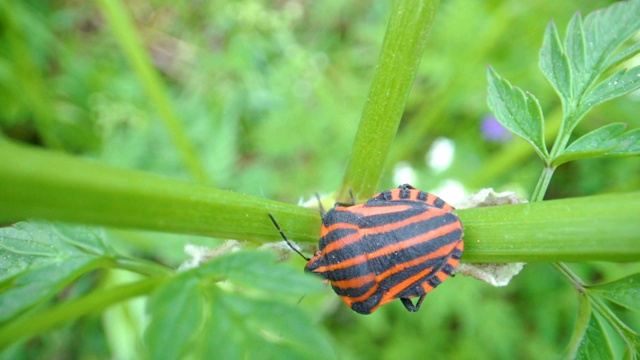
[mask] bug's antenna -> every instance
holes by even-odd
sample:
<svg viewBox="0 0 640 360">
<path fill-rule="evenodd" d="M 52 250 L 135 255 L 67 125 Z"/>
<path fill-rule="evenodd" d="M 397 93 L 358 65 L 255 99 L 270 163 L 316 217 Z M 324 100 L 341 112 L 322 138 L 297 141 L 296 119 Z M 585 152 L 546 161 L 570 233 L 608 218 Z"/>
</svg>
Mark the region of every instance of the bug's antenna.
<svg viewBox="0 0 640 360">
<path fill-rule="evenodd" d="M 315 195 L 316 199 L 317 199 L 319 211 L 321 216 L 323 216 L 325 214 L 325 210 L 322 204 L 319 194 L 316 191 Z"/>
<path fill-rule="evenodd" d="M 278 224 L 273 216 L 269 213 L 268 212 L 269 217 L 284 240 L 292 250 L 299 254 L 301 257 L 307 261 L 311 260 L 310 259 L 302 254 L 299 250 L 295 248 L 291 242 L 288 239 Z"/>
</svg>

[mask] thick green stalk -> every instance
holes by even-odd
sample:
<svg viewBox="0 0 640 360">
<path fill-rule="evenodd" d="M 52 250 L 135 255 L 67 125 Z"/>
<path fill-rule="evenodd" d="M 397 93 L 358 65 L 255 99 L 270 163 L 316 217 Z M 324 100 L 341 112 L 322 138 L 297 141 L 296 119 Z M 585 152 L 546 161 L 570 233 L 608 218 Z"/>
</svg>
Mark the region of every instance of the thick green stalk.
<svg viewBox="0 0 640 360">
<path fill-rule="evenodd" d="M 640 261 L 640 222 L 637 217 L 640 212 L 640 192 L 633 193 L 604 195 L 548 201 L 516 205 L 477 208 L 457 211 L 465 227 L 465 253 L 462 260 L 470 262 L 511 262 L 515 261 L 532 262 L 556 262 L 563 261 L 572 262 L 595 261 Z"/>
<path fill-rule="evenodd" d="M 207 182 L 204 170 L 192 145 L 189 140 L 163 83 L 159 75 L 152 65 L 150 60 L 126 7 L 120 0 L 100 0 L 97 2 L 110 24 L 115 36 L 128 60 L 140 79 L 153 104 L 157 109 L 158 113 L 189 172 L 194 179 L 202 184 Z"/>
<path fill-rule="evenodd" d="M 317 243 L 321 219 L 316 210 L 244 195 L 200 185 L 129 170 L 117 169 L 98 163 L 0 140 L 0 217 L 0 222 L 6 223 L 29 218 L 35 218 L 120 227 L 258 241 L 279 241 L 279 235 L 266 214 L 273 214 L 289 237 L 297 241 Z M 457 211 L 464 225 L 465 250 L 463 261 L 471 262 L 560 261 L 587 261 L 591 260 L 640 261 L 640 192 L 627 193 L 558 200 L 516 205 L 478 208 Z"/>
<path fill-rule="evenodd" d="M 169 232 L 238 238 L 245 240 L 276 240 L 279 236 L 267 214 L 272 213 L 292 239 L 316 239 L 319 227 L 318 211 L 279 202 L 247 196 L 206 186 L 125 169 L 113 168 L 97 162 L 73 157 L 68 155 L 15 144 L 0 139 L 0 197 L 0 224 L 30 218 L 39 218 L 62 221 Z"/>
<path fill-rule="evenodd" d="M 384 170 L 388 154 L 399 125 L 416 70 L 423 55 L 427 40 L 439 2 L 438 0 L 424 0 L 414 1 L 394 0 L 391 14 L 374 77 L 364 108 L 350 159 L 337 200 L 344 202 L 351 202 L 349 193 L 352 189 L 355 199 L 368 198 L 373 195 Z"/>
</svg>

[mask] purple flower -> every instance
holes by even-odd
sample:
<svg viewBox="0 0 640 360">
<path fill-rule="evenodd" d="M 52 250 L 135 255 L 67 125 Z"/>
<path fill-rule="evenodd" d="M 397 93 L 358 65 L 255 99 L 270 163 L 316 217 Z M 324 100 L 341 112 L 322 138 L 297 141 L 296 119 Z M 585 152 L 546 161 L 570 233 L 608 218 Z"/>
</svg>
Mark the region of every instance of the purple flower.
<svg viewBox="0 0 640 360">
<path fill-rule="evenodd" d="M 482 135 L 487 141 L 492 142 L 506 142 L 512 138 L 511 132 L 507 129 L 491 114 L 488 114 L 483 117 L 481 124 L 481 131 Z"/>
</svg>

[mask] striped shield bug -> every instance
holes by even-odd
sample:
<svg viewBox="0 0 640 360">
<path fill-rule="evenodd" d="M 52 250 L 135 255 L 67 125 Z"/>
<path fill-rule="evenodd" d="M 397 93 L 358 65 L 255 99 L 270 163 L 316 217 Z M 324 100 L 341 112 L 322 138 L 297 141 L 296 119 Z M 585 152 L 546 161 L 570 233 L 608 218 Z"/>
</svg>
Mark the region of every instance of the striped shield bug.
<svg viewBox="0 0 640 360">
<path fill-rule="evenodd" d="M 463 250 L 462 225 L 458 217 L 452 212 L 453 208 L 438 197 L 404 184 L 398 188 L 382 192 L 362 204 L 354 205 L 338 204 L 322 215 L 322 224 L 318 251 L 310 258 L 306 257 L 290 243 L 270 213 L 271 219 L 283 238 L 291 248 L 308 261 L 304 270 L 318 274 L 329 281 L 333 289 L 351 309 L 362 314 L 370 314 L 380 306 L 399 298 L 408 311 L 414 312 L 419 310 L 426 294 L 450 276 L 460 260 Z M 415 297 L 419 297 L 415 305 L 410 299 Z"/>
</svg>

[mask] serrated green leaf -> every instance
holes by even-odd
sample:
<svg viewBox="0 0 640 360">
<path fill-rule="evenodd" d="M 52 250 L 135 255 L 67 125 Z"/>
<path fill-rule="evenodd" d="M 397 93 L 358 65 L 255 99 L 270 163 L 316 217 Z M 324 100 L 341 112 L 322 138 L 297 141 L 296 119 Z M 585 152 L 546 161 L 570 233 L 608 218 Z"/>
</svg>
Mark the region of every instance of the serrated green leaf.
<svg viewBox="0 0 640 360">
<path fill-rule="evenodd" d="M 58 228 L 58 225 L 45 222 L 21 222 L 10 227 L 0 228 L 0 286 L 0 322 L 16 316 L 33 306 L 39 304 L 52 297 L 72 281 L 82 274 L 100 266 L 106 261 L 105 257 L 97 254 L 89 254 L 69 242 L 71 233 L 87 233 L 78 226 L 75 231 L 70 228 Z M 73 241 L 80 244 L 91 237 L 87 236 L 82 239 Z"/>
<path fill-rule="evenodd" d="M 640 29 L 640 1 L 635 0 L 614 4 L 607 8 L 590 13 L 583 20 L 579 12 L 573 16 L 568 26 L 563 47 L 559 40 L 557 28 L 553 22 L 548 25 L 540 55 L 540 68 L 561 98 L 564 106 L 565 116 L 563 131 L 559 136 L 565 144 L 576 125 L 591 108 L 603 102 L 625 94 L 639 88 L 636 70 L 623 71 L 616 73 L 596 87 L 596 83 L 601 75 L 612 66 L 630 57 L 640 49 L 636 44 L 617 53 L 615 51 Z"/>
<path fill-rule="evenodd" d="M 212 292 L 212 301 L 209 305 L 210 319 L 204 323 L 202 341 L 198 344 L 196 358 L 227 359 L 242 359 L 243 349 L 246 334 L 248 330 L 241 327 L 242 323 L 242 318 L 236 318 L 234 313 L 225 306 L 226 302 L 219 298 L 225 295 L 217 292 Z"/>
<path fill-rule="evenodd" d="M 584 334 L 577 349 L 575 359 L 582 359 L 586 360 L 597 359 L 614 359 L 610 342 L 607 334 L 603 327 L 602 323 L 599 317 L 595 312 L 591 312 L 591 314 L 588 325 L 585 330 Z"/>
<path fill-rule="evenodd" d="M 547 161 L 548 157 L 548 153 L 544 139 L 544 122 L 542 112 L 537 99 L 531 94 L 511 85 L 508 81 L 498 75 L 495 70 L 489 67 L 487 71 L 489 87 L 488 90 L 488 105 L 500 123 L 514 133 L 522 137 L 533 145 L 536 151 L 543 160 Z"/>
<path fill-rule="evenodd" d="M 63 241 L 87 253 L 98 255 L 113 254 L 113 250 L 107 242 L 103 228 L 86 226 L 80 226 L 61 223 L 53 223 L 53 229 Z"/>
<path fill-rule="evenodd" d="M 631 343 L 626 348 L 625 353 L 632 355 L 628 358 L 633 359 L 640 359 L 640 337 L 637 333 L 633 333 L 631 334 L 627 334 L 627 338 Z"/>
<path fill-rule="evenodd" d="M 625 349 L 623 355 L 623 359 L 626 360 L 635 360 L 640 359 L 640 346 L 636 345 L 635 348 L 625 347 Z"/>
<path fill-rule="evenodd" d="M 624 133 L 627 124 L 621 123 L 614 123 L 602 127 L 586 134 L 569 145 L 560 156 L 553 160 L 552 164 L 556 166 L 573 160 L 609 156 L 631 156 L 640 154 L 640 128 Z"/>
<path fill-rule="evenodd" d="M 602 156 L 615 147 L 617 143 L 614 139 L 623 133 L 626 128 L 626 124 L 622 123 L 613 123 L 599 128 L 584 135 L 570 144 L 558 158 L 553 160 L 553 165 L 557 166 L 564 163 L 578 159 Z"/>
<path fill-rule="evenodd" d="M 573 99 L 572 75 L 568 57 L 563 51 L 557 29 L 554 22 L 550 22 L 546 30 L 540 54 L 540 60 L 539 67 L 547 79 L 559 95 L 565 104 Z M 572 47 L 573 51 L 581 51 L 576 47 L 579 47 L 578 41 L 574 40 Z"/>
<path fill-rule="evenodd" d="M 104 235 L 99 229 L 83 226 L 77 226 L 41 221 L 30 221 L 28 222 L 20 222 L 8 227 L 0 228 L 0 255 L 5 255 L 0 258 L 0 281 L 29 267 L 37 267 L 39 263 L 45 265 L 53 259 L 61 259 L 71 256 L 76 256 L 84 254 L 103 255 L 110 251 L 104 240 Z"/>
<path fill-rule="evenodd" d="M 640 273 L 639 273 L 605 284 L 587 287 L 589 290 L 619 305 L 631 310 L 640 311 Z"/>
<path fill-rule="evenodd" d="M 54 258 L 72 255 L 78 255 L 82 253 L 79 249 L 63 241 L 55 234 L 55 230 L 52 224 L 45 222 L 34 222 L 20 222 L 8 227 L 0 228 L 0 249 L 6 257 L 10 254 L 17 254 L 36 259 L 43 258 Z M 8 269 L 4 269 L 0 274 L 0 279 L 9 276 Z"/>
<path fill-rule="evenodd" d="M 157 290 L 149 299 L 148 312 L 151 316 L 151 321 L 145 332 L 144 337 L 150 359 L 178 359 L 188 352 L 189 347 L 194 345 L 195 338 L 199 331 L 199 325 L 205 316 L 204 305 L 204 298 L 199 283 L 200 279 L 193 274 L 187 274 L 177 277 Z"/>
<path fill-rule="evenodd" d="M 632 0 L 633 1 L 618 2 L 605 9 L 592 12 L 584 18 L 584 29 L 587 59 L 587 68 L 597 73 L 604 71 L 609 63 L 607 60 L 611 58 L 616 49 L 629 39 L 633 34 L 640 30 L 640 1 Z"/>
<path fill-rule="evenodd" d="M 586 295 L 580 294 L 578 297 L 578 313 L 575 325 L 567 349 L 563 358 L 570 359 L 574 359 L 582 342 L 589 324 L 592 314 L 591 306 Z"/>
<path fill-rule="evenodd" d="M 208 334 L 200 357 L 216 359 L 220 358 L 277 359 L 330 359 L 336 357 L 326 335 L 318 327 L 314 326 L 308 315 L 295 306 L 264 299 L 255 299 L 237 295 L 217 293 L 211 309 L 212 319 L 207 324 L 204 331 Z"/>
<path fill-rule="evenodd" d="M 321 292 L 325 289 L 319 278 L 310 274 L 305 274 L 302 269 L 297 271 L 277 262 L 275 254 L 265 251 L 240 251 L 216 258 L 196 269 L 202 276 L 216 276 L 227 279 L 237 285 L 275 295 L 280 295 L 288 297 Z"/>
<path fill-rule="evenodd" d="M 294 302 L 297 298 L 281 301 L 280 293 L 286 295 L 308 293 L 307 285 L 312 289 L 320 282 L 282 264 L 277 263 L 273 254 L 261 251 L 239 251 L 216 258 L 198 268 L 182 273 L 152 296 L 149 306 L 152 321 L 144 337 L 151 358 L 176 358 L 192 356 L 196 358 L 292 358 L 309 359 L 336 358 L 327 337 Z"/>
<path fill-rule="evenodd" d="M 627 60 L 636 55 L 640 52 L 640 42 L 632 45 L 622 50 L 618 53 L 608 59 L 606 63 L 603 66 L 603 68 L 607 69 L 617 65 Z"/>
<path fill-rule="evenodd" d="M 587 78 L 588 74 L 585 70 L 586 66 L 586 47 L 583 29 L 582 16 L 577 12 L 571 19 L 568 26 L 565 41 L 565 51 L 570 65 L 572 77 L 572 88 L 574 92 L 579 94 L 587 84 Z"/>
<path fill-rule="evenodd" d="M 640 155 L 640 129 L 634 129 L 623 134 L 617 139 L 618 145 L 613 149 L 606 154 L 606 156 L 627 156 Z"/>
<path fill-rule="evenodd" d="M 30 308 L 52 297 L 60 291 L 73 280 L 86 271 L 96 268 L 101 262 L 100 259 L 83 255 L 77 257 L 61 259 L 60 261 L 51 262 L 44 266 L 26 271 L 12 280 L 8 289 L 0 294 L 0 322 L 4 322 L 20 314 Z"/>
<path fill-rule="evenodd" d="M 640 88 L 640 66 L 629 69 L 624 69 L 617 72 L 597 85 L 589 94 L 584 102 L 585 106 L 592 108 L 603 102 L 625 95 Z"/>
</svg>

